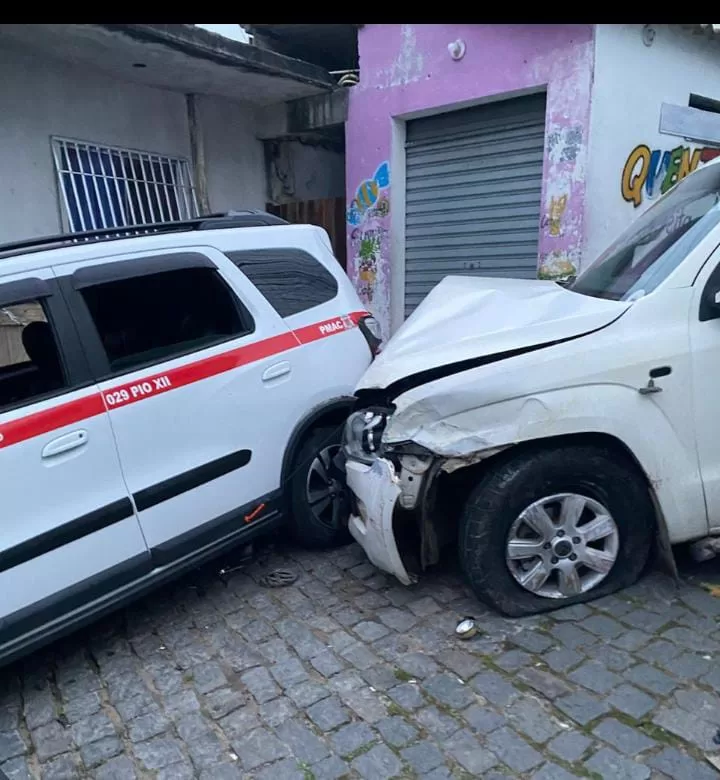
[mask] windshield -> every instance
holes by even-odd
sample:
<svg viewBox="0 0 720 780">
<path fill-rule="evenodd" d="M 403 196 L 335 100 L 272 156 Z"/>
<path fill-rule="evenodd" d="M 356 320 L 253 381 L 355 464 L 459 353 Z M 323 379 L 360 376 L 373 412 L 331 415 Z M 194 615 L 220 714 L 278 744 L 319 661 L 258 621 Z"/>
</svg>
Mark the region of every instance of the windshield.
<svg viewBox="0 0 720 780">
<path fill-rule="evenodd" d="M 637 299 L 653 291 L 720 221 L 720 165 L 714 164 L 682 180 L 669 193 L 642 215 L 584 272 L 568 287 L 575 292 L 591 296 L 621 301 Z"/>
</svg>

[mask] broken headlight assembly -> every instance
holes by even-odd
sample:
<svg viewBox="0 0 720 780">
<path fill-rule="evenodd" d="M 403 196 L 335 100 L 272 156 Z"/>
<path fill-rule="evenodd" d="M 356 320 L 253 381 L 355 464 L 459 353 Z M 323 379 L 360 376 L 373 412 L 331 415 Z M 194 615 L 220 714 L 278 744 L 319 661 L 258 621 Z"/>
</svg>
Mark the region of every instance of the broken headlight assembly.
<svg viewBox="0 0 720 780">
<path fill-rule="evenodd" d="M 347 420 L 344 431 L 343 444 L 345 455 L 349 458 L 365 462 L 369 462 L 380 453 L 382 435 L 387 423 L 387 411 L 370 409 L 353 413 Z"/>
</svg>

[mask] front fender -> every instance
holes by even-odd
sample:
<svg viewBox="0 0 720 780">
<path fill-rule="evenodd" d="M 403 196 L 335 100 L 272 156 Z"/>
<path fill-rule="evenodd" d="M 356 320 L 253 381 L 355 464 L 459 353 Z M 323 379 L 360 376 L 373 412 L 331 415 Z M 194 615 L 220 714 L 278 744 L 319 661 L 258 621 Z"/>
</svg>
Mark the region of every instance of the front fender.
<svg viewBox="0 0 720 780">
<path fill-rule="evenodd" d="M 708 525 L 702 484 L 695 447 L 692 421 L 689 411 L 669 394 L 642 395 L 634 388 L 619 384 L 593 384 L 566 388 L 519 397 L 444 416 L 433 405 L 432 395 L 419 400 L 390 418 L 384 438 L 388 444 L 411 441 L 446 459 L 467 458 L 477 461 L 478 455 L 521 443 L 574 434 L 605 434 L 617 439 L 632 453 L 646 474 L 666 522 L 671 544 L 707 535 Z"/>
</svg>

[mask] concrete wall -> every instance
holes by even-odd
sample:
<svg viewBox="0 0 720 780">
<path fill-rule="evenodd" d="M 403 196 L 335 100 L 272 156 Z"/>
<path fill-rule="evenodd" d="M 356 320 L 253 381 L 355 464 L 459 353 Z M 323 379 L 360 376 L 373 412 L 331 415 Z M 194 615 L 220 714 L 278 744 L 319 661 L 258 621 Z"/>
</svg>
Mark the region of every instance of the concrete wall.
<svg viewBox="0 0 720 780">
<path fill-rule="evenodd" d="M 348 268 L 366 302 L 388 333 L 402 322 L 404 243 L 404 140 L 405 120 L 496 99 L 547 89 L 547 109 L 542 222 L 539 243 L 539 263 L 545 274 L 558 274 L 578 264 L 584 240 L 585 177 L 593 59 L 593 30 L 592 25 L 370 24 L 359 31 L 360 84 L 352 89 L 346 128 L 347 199 L 350 210 L 358 188 L 373 176 L 383 162 L 389 162 L 389 178 L 382 182 L 378 202 L 384 205 L 353 216 L 348 228 Z M 361 285 L 358 270 L 358 250 L 363 237 L 370 235 L 377 249 L 371 268 L 364 270 Z M 467 46 L 465 57 L 456 62 L 450 57 L 447 44 L 461 38 Z"/>
<path fill-rule="evenodd" d="M 296 141 L 278 141 L 267 144 L 268 176 L 271 202 L 279 204 L 288 202 L 341 197 L 345 196 L 345 154 L 322 146 Z"/>
<path fill-rule="evenodd" d="M 598 25 L 595 42 L 595 70 L 591 116 L 586 204 L 587 241 L 584 256 L 584 264 L 591 262 L 634 219 L 696 163 L 700 166 L 716 152 L 712 149 L 659 131 L 660 109 L 663 102 L 687 106 L 690 92 L 720 100 L 720 45 L 683 30 L 663 25 L 652 25 L 656 36 L 649 47 L 643 41 L 643 26 L 638 24 Z"/>
<path fill-rule="evenodd" d="M 100 72 L 61 61 L 51 60 L 4 44 L 0 49 L 0 104 L 4 109 L 0 124 L 0 242 L 58 232 L 61 228 L 57 183 L 54 173 L 50 139 L 51 135 L 190 158 L 189 134 L 185 98 L 182 94 L 114 79 Z M 249 207 L 265 207 L 266 185 L 262 145 L 256 138 L 252 107 L 212 98 L 201 98 L 199 114 L 205 137 L 210 203 L 212 210 Z"/>
</svg>

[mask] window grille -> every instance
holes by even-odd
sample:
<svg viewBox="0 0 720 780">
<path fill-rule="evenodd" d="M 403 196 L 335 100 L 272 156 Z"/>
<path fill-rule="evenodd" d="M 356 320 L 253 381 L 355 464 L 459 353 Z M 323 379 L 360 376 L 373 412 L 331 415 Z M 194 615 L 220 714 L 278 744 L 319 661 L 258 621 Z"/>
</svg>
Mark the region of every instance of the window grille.
<svg viewBox="0 0 720 780">
<path fill-rule="evenodd" d="M 191 219 L 199 215 L 196 195 L 187 160 L 115 147 L 104 146 L 59 138 L 52 138 L 52 148 L 64 215 L 70 232 L 146 224 Z"/>
</svg>

